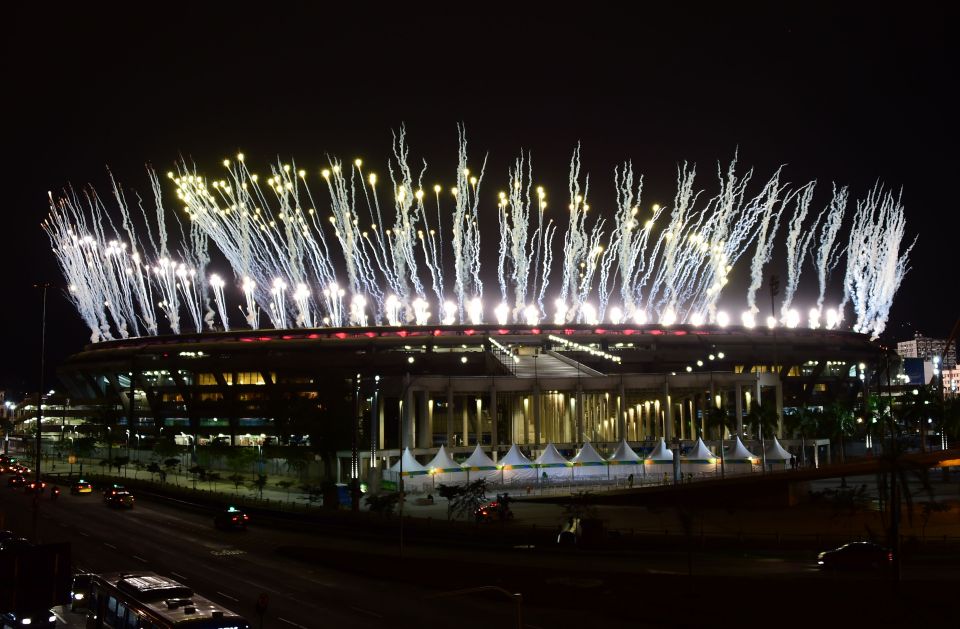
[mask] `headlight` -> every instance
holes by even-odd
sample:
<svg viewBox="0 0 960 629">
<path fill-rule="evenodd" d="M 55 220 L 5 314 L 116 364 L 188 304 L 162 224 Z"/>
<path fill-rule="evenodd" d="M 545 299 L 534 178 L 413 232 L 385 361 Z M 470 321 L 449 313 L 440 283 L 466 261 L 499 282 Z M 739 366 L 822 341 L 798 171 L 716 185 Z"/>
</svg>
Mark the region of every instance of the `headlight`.
<svg viewBox="0 0 960 629">
<path fill-rule="evenodd" d="M 21 619 L 21 624 L 26 625 L 27 625 L 31 624 L 32 620 L 29 618 L 25 618 Z"/>
<path fill-rule="evenodd" d="M 55 623 L 57 619 L 58 618 L 54 615 L 50 615 L 52 616 L 49 616 L 48 621 L 51 623 Z"/>
<path fill-rule="evenodd" d="M 74 594 L 74 599 L 77 600 L 83 600 L 84 596 L 84 594 L 82 593 L 78 593 Z"/>
</svg>

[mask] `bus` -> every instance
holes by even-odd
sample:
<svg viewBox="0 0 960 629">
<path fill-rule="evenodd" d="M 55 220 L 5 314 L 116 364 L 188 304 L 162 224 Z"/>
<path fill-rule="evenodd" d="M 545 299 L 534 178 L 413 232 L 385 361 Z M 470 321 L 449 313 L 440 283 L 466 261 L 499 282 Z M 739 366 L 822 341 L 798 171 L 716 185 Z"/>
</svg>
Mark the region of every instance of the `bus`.
<svg viewBox="0 0 960 629">
<path fill-rule="evenodd" d="M 250 624 L 242 617 L 193 592 L 190 588 L 178 582 L 151 572 L 91 574 L 86 629 L 250 629 Z"/>
</svg>

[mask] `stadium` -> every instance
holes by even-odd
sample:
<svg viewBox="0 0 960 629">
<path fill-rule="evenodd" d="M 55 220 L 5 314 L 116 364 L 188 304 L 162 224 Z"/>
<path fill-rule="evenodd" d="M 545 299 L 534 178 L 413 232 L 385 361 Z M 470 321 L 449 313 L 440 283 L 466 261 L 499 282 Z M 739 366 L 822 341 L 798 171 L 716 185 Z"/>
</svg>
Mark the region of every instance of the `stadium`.
<svg viewBox="0 0 960 629">
<path fill-rule="evenodd" d="M 370 470 L 391 465 L 406 447 L 426 461 L 443 445 L 449 454 L 466 454 L 480 444 L 496 462 L 514 443 L 534 457 L 552 442 L 560 452 L 572 454 L 588 440 L 600 452 L 611 452 L 622 439 L 640 452 L 663 440 L 688 448 L 699 436 L 717 438 L 705 421 L 710 404 L 725 409 L 735 424 L 728 430 L 748 442 L 757 436 L 744 421 L 751 407 L 768 398 L 782 419 L 784 407 L 815 406 L 860 396 L 863 370 L 883 359 L 886 350 L 862 334 L 839 330 L 757 329 L 729 326 L 593 326 L 569 324 L 561 326 L 429 326 L 264 330 L 153 337 L 95 343 L 68 359 L 58 371 L 71 396 L 116 409 L 115 424 L 144 436 L 174 435 L 180 443 L 248 445 L 299 443 L 320 431 L 341 433 L 338 477 L 350 476 L 354 439 L 360 478 L 368 478 Z"/>
</svg>

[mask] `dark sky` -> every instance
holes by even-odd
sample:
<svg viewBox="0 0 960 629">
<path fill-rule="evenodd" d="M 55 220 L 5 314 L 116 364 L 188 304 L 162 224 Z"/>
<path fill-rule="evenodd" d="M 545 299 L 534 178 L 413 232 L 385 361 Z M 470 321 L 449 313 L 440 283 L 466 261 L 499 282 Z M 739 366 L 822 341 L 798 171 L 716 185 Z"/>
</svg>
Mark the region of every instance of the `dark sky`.
<svg viewBox="0 0 960 629">
<path fill-rule="evenodd" d="M 868 4 L 848 9 L 802 2 L 791 8 L 697 8 L 687 3 L 672 13 L 625 8 L 623 3 L 589 2 L 571 13 L 552 3 L 517 14 L 520 4 L 466 3 L 463 12 L 408 3 L 388 12 L 365 6 L 352 13 L 304 8 L 317 3 L 282 3 L 227 3 L 201 9 L 190 3 L 136 13 L 92 7 L 92 2 L 57 8 L 33 2 L 6 9 L 3 61 L 7 198 L 3 235 L 3 323 L 7 333 L 0 366 L 0 385 L 33 386 L 38 377 L 39 296 L 30 286 L 46 279 L 58 285 L 48 302 L 48 372 L 67 355 L 81 349 L 90 335 L 60 291 L 63 282 L 39 224 L 47 212 L 46 191 L 93 184 L 106 193 L 108 165 L 125 186 L 146 191 L 145 163 L 165 172 L 183 154 L 209 172 L 239 149 L 264 166 L 279 155 L 312 170 L 322 167 L 327 152 L 347 160 L 359 155 L 385 175 L 391 130 L 405 122 L 414 154 L 431 162 L 430 180 L 453 181 L 457 121 L 466 123 L 473 160 L 490 152 L 486 190 L 491 202 L 506 182 L 506 167 L 521 148 L 533 150 L 535 179 L 546 183 L 554 205 L 562 207 L 569 152 L 581 140 L 595 206 L 612 199 L 612 169 L 626 158 L 645 176 L 644 202 L 671 201 L 678 161 L 697 161 L 702 184 L 713 195 L 715 163 L 738 154 L 764 180 L 782 163 L 789 182 L 819 181 L 819 203 L 832 181 L 848 185 L 856 198 L 878 181 L 903 191 L 909 237 L 920 236 L 908 276 L 890 315 L 893 339 L 919 331 L 945 337 L 960 311 L 957 286 L 956 129 L 956 45 L 947 46 L 945 5 L 909 3 L 893 11 Z"/>
</svg>

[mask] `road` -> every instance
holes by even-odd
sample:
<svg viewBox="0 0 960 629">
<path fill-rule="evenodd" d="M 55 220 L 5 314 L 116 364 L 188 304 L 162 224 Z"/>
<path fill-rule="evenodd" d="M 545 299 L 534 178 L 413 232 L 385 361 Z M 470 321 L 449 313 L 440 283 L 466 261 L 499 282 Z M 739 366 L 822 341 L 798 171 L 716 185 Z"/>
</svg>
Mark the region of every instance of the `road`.
<svg viewBox="0 0 960 629">
<path fill-rule="evenodd" d="M 267 593 L 270 601 L 263 627 L 278 628 L 420 626 L 432 621 L 464 628 L 517 625 L 514 604 L 502 596 L 476 595 L 436 599 L 437 595 L 457 588 L 499 584 L 516 590 L 539 589 L 541 594 L 525 600 L 523 611 L 524 627 L 566 627 L 620 616 L 610 599 L 621 599 L 626 584 L 686 578 L 689 558 L 685 552 L 644 552 L 642 556 L 613 554 L 565 555 L 518 547 L 511 552 L 407 547 L 405 572 L 400 568 L 392 539 L 383 544 L 359 539 L 326 538 L 307 532 L 267 529 L 254 523 L 247 532 L 219 532 L 212 527 L 212 516 L 141 498 L 133 510 L 119 512 L 105 506 L 99 493 L 77 496 L 65 493 L 55 502 L 45 495 L 40 501 L 39 536 L 43 543 L 71 542 L 75 568 L 93 572 L 149 570 L 176 578 L 203 595 L 255 621 L 254 604 L 259 594 Z M 726 577 L 745 577 L 762 581 L 806 582 L 817 588 L 827 585 L 808 555 L 726 553 L 697 553 L 691 558 L 696 576 L 720 582 Z M 0 488 L 0 506 L 7 528 L 32 538 L 33 497 L 5 487 Z M 324 562 L 324 551 L 371 564 L 355 571 L 341 562 Z M 276 553 L 278 548 L 306 548 L 316 560 L 307 562 Z M 476 575 L 503 574 L 506 578 L 498 584 L 486 576 L 471 580 L 469 565 L 477 566 Z M 659 626 L 658 622 L 632 619 L 636 626 Z M 508 578 L 513 572 L 527 575 L 518 581 Z M 586 566 L 594 577 L 580 576 Z"/>
</svg>

